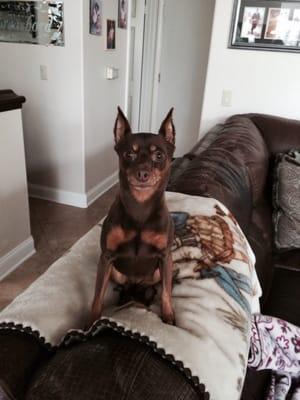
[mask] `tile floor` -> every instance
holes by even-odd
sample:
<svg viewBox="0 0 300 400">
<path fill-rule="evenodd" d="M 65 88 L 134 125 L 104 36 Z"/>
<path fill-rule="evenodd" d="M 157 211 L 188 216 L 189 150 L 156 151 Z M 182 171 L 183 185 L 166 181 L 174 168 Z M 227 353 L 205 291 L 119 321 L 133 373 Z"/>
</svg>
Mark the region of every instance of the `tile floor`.
<svg viewBox="0 0 300 400">
<path fill-rule="evenodd" d="M 95 225 L 107 212 L 117 192 L 118 188 L 116 185 L 93 203 L 89 208 L 84 209 L 58 204 L 43 200 L 30 198 L 31 229 L 35 243 L 36 253 L 2 281 L 0 283 L 0 310 L 10 303 L 15 297 L 23 291 L 37 278 L 56 260 L 62 256 L 75 242 Z"/>
</svg>

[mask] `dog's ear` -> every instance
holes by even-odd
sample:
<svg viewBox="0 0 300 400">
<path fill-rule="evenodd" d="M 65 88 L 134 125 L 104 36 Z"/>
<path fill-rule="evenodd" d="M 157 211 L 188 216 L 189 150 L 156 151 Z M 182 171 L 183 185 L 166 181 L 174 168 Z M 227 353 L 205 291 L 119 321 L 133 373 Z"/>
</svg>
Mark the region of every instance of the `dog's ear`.
<svg viewBox="0 0 300 400">
<path fill-rule="evenodd" d="M 159 130 L 159 134 L 164 136 L 165 140 L 173 145 L 175 145 L 175 127 L 174 127 L 172 115 L 173 115 L 173 109 L 175 108 L 171 108 L 169 112 L 166 117 L 162 123 L 160 128 Z"/>
<path fill-rule="evenodd" d="M 123 112 L 119 106 L 118 108 L 118 112 L 117 117 L 115 122 L 114 131 L 115 143 L 118 144 L 126 135 L 131 134 L 131 128 L 129 123 Z"/>
</svg>

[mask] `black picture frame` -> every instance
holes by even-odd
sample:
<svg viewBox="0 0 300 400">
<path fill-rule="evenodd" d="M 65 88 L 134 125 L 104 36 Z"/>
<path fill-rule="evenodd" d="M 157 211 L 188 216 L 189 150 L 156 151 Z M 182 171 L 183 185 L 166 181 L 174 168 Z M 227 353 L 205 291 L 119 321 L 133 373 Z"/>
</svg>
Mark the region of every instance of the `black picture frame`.
<svg viewBox="0 0 300 400">
<path fill-rule="evenodd" d="M 89 32 L 91 35 L 100 36 L 102 35 L 103 23 L 103 1 L 101 0 L 90 0 L 89 15 L 90 13 L 89 22 Z"/>
<path fill-rule="evenodd" d="M 300 1 L 296 0 L 276 1 L 278 0 L 235 0 L 233 10 L 228 47 L 232 49 L 262 50 L 267 51 L 300 52 Z"/>
</svg>

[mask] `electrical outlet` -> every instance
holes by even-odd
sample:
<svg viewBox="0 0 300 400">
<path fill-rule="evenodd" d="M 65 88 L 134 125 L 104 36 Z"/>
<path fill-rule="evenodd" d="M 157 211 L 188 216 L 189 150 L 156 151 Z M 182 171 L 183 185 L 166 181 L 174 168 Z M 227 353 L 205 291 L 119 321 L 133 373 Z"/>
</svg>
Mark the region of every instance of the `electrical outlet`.
<svg viewBox="0 0 300 400">
<path fill-rule="evenodd" d="M 227 107 L 231 107 L 232 103 L 232 91 L 230 90 L 223 90 L 222 94 L 222 98 L 221 102 L 222 106 Z"/>
<path fill-rule="evenodd" d="M 43 65 L 40 65 L 40 79 L 43 80 L 48 80 L 48 75 L 47 66 Z"/>
</svg>

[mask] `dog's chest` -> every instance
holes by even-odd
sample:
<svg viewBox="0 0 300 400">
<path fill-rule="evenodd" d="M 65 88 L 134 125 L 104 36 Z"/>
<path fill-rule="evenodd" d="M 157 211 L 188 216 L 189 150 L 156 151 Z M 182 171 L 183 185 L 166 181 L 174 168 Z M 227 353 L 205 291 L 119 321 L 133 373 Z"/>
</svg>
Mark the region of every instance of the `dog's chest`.
<svg viewBox="0 0 300 400">
<path fill-rule="evenodd" d="M 119 272 L 129 277 L 133 277 L 152 276 L 157 268 L 159 259 L 166 248 L 168 243 L 168 238 L 166 233 L 162 232 L 156 232 L 150 229 L 136 230 L 125 230 L 120 225 L 111 229 L 108 234 L 106 241 L 107 249 L 114 254 L 114 265 Z"/>
<path fill-rule="evenodd" d="M 119 225 L 111 228 L 107 235 L 106 242 L 106 248 L 113 253 L 130 255 L 135 256 L 143 256 L 147 257 L 156 252 L 161 252 L 166 249 L 168 242 L 167 232 L 160 232 L 147 228 L 139 230 L 131 229 L 124 229 Z"/>
</svg>

